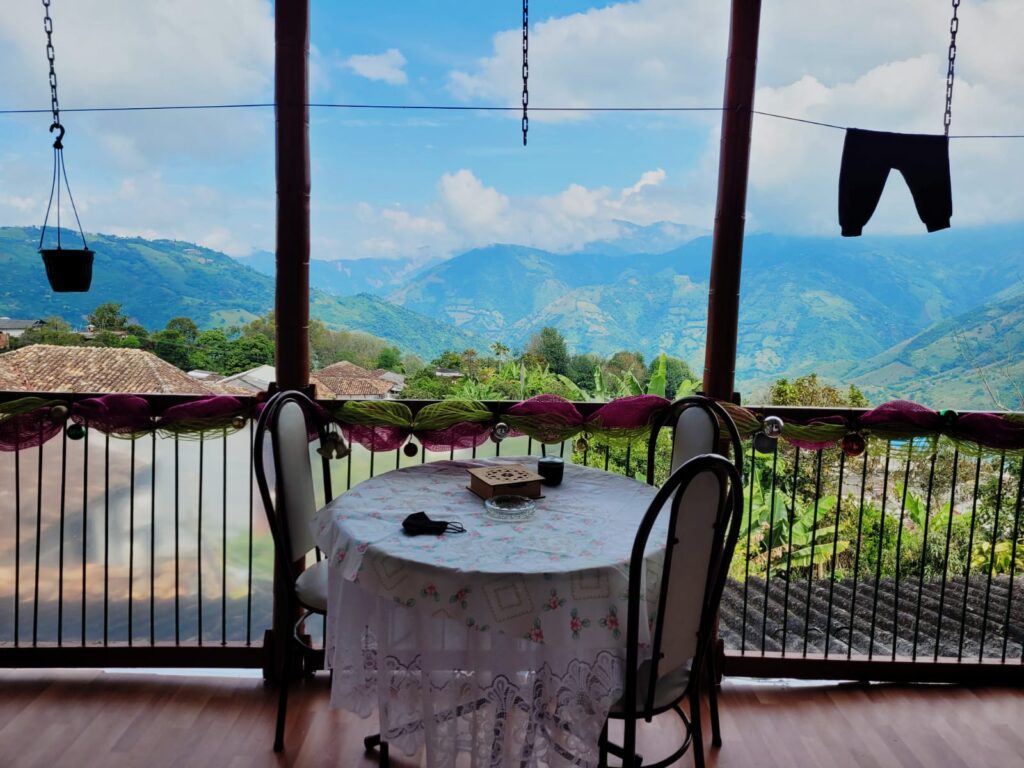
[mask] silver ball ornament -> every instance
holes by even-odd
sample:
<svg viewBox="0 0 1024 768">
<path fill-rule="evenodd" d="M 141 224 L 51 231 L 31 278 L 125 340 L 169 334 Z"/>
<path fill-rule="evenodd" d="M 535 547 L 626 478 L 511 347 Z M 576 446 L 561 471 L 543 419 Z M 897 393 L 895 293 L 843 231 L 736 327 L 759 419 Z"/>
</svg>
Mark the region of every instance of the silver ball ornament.
<svg viewBox="0 0 1024 768">
<path fill-rule="evenodd" d="M 782 436 L 784 423 L 780 417 L 772 415 L 765 418 L 763 424 L 763 430 L 765 435 L 772 439 L 777 439 Z"/>
<path fill-rule="evenodd" d="M 493 427 L 491 435 L 491 440 L 496 443 L 499 443 L 509 435 L 510 429 L 507 423 L 502 422 L 498 422 Z"/>
</svg>

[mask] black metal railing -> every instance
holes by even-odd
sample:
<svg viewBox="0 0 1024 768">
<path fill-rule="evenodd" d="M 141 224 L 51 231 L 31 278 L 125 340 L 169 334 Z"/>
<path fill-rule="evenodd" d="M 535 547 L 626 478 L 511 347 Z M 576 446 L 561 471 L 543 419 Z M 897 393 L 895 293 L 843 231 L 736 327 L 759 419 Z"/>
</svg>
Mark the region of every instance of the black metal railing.
<svg viewBox="0 0 1024 768">
<path fill-rule="evenodd" d="M 973 453 L 940 443 L 937 450 L 911 442 L 871 442 L 863 455 L 852 457 L 835 448 L 807 452 L 780 441 L 775 452 L 763 454 L 745 443 L 745 520 L 721 610 L 720 633 L 726 648 L 726 671 L 732 674 L 887 679 L 975 680 L 986 674 L 1024 680 L 1024 598 L 1018 572 L 1024 564 L 1021 536 L 1022 473 L 1020 456 Z M 78 665 L 261 666 L 263 633 L 272 623 L 273 546 L 252 480 L 252 424 L 239 432 L 194 440 L 155 434 L 128 441 L 90 430 L 78 441 L 63 434 L 39 446 L 0 455 L 0 666 L 74 666 Z M 461 451 L 371 452 L 359 446 L 332 464 L 336 493 L 388 469 L 444 458 L 556 453 L 574 461 L 643 479 L 646 473 L 646 445 L 609 446 L 584 440 L 544 446 L 524 436 Z M 834 410 L 753 409 L 793 418 L 834 414 Z M 668 472 L 668 434 L 657 456 L 659 478 Z M 152 398 L 155 411 L 184 398 Z M 585 415 L 596 405 L 578 404 Z"/>
</svg>

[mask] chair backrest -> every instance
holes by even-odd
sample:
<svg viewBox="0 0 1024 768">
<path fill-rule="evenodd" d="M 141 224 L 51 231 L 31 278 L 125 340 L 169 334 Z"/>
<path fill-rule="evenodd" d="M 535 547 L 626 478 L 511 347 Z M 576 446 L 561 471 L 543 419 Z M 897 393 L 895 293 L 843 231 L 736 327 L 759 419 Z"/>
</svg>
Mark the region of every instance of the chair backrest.
<svg viewBox="0 0 1024 768">
<path fill-rule="evenodd" d="M 690 458 L 707 453 L 719 453 L 719 444 L 724 431 L 728 435 L 734 461 L 742 473 L 742 448 L 739 434 L 730 416 L 718 402 L 698 394 L 674 401 L 652 424 L 648 446 L 647 484 L 655 485 L 656 448 L 660 431 L 666 427 L 672 429 L 672 447 L 670 473 L 675 471 Z"/>
<path fill-rule="evenodd" d="M 646 716 L 652 706 L 657 680 L 689 663 L 692 679 L 699 674 L 712 637 L 714 623 L 740 526 L 742 514 L 742 480 L 736 465 L 720 455 L 704 454 L 691 458 L 671 475 L 650 505 L 638 532 L 630 562 L 626 703 L 636 702 L 636 680 L 647 692 Z M 640 598 L 647 568 L 644 554 L 654 522 L 664 513 L 669 513 L 668 533 L 657 599 Z M 640 606 L 641 599 L 654 611 L 651 629 L 652 659 L 637 671 Z"/>
<path fill-rule="evenodd" d="M 293 561 L 304 558 L 315 546 L 310 522 L 317 509 L 310 452 L 311 433 L 323 446 L 326 429 L 314 403 L 300 391 L 283 391 L 270 398 L 261 414 L 257 425 L 254 446 L 254 458 L 256 479 L 278 554 L 286 562 L 290 573 Z M 321 460 L 326 501 L 331 500 L 330 471 L 328 459 Z"/>
</svg>

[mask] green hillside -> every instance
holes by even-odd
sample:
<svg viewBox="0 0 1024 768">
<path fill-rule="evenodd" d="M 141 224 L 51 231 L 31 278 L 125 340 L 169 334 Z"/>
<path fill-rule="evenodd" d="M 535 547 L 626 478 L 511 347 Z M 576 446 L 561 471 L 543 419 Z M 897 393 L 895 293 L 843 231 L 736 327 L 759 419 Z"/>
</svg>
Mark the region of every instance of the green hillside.
<svg viewBox="0 0 1024 768">
<path fill-rule="evenodd" d="M 844 238 L 751 235 L 745 240 L 737 369 L 739 383 L 746 392 L 779 376 L 829 369 L 844 371 L 887 350 L 934 323 L 960 314 L 999 296 L 1024 262 L 1024 228 L 1017 226 L 954 230 L 925 236 Z M 468 252 L 426 270 L 390 295 L 390 299 L 418 312 L 520 346 L 546 324 L 558 328 L 576 351 L 606 355 L 621 349 L 639 350 L 649 358 L 662 350 L 699 366 L 704 354 L 711 239 L 702 236 L 664 254 L 624 254 L 614 250 L 561 255 L 519 246 L 498 245 Z"/>
<path fill-rule="evenodd" d="M 898 395 L 938 407 L 961 403 L 973 408 L 1024 410 L 1024 290 L 1008 299 L 991 302 L 954 318 L 937 323 L 921 333 L 869 360 L 836 373 L 859 386 L 872 398 L 879 400 Z"/>
<path fill-rule="evenodd" d="M 37 228 L 4 227 L 0 229 L 0 315 L 26 319 L 57 315 L 77 326 L 100 303 L 116 301 L 133 320 L 150 329 L 162 328 L 173 316 L 189 316 L 202 328 L 244 323 L 274 308 L 274 281 L 221 253 L 185 242 L 89 235 L 90 246 L 96 252 L 92 287 L 88 293 L 54 293 L 50 290 L 37 248 L 39 233 Z M 487 342 L 471 334 L 368 295 L 338 297 L 316 291 L 312 297 L 311 314 L 332 328 L 363 331 L 428 359 L 448 348 L 485 347 Z"/>
</svg>

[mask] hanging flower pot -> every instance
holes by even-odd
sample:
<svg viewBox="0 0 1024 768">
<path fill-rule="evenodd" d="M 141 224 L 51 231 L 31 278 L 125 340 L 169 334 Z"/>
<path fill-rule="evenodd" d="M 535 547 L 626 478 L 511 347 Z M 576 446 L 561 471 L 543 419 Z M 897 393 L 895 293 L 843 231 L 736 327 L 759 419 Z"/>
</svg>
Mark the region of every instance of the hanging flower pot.
<svg viewBox="0 0 1024 768">
<path fill-rule="evenodd" d="M 47 55 L 50 67 L 50 79 L 52 114 L 50 133 L 58 132 L 53 144 L 53 170 L 50 196 L 40 236 L 39 251 L 43 259 L 48 280 L 54 292 L 87 292 L 91 285 L 94 252 L 88 247 L 67 178 L 63 154 L 63 141 L 65 130 L 60 121 L 52 40 L 52 21 L 49 14 L 49 0 L 44 0 L 45 15 L 44 26 L 47 36 Z M 75 218 L 82 244 L 82 248 L 63 248 L 61 241 L 61 188 L 66 189 L 67 199 Z M 47 226 L 56 194 L 56 248 L 44 248 Z"/>
<path fill-rule="evenodd" d="M 89 290 L 91 283 L 94 252 L 89 248 L 71 249 L 58 247 L 51 249 L 40 249 L 49 283 L 54 292 L 84 292 Z"/>
</svg>

